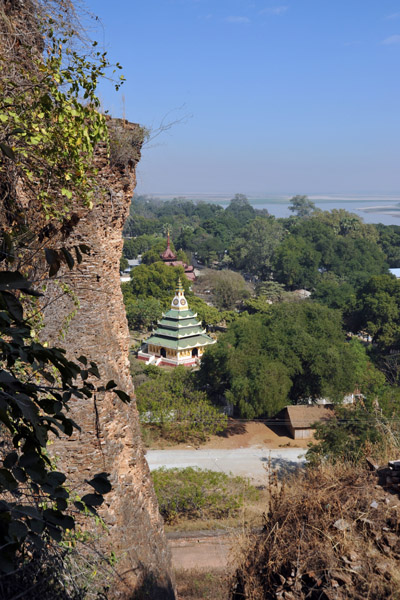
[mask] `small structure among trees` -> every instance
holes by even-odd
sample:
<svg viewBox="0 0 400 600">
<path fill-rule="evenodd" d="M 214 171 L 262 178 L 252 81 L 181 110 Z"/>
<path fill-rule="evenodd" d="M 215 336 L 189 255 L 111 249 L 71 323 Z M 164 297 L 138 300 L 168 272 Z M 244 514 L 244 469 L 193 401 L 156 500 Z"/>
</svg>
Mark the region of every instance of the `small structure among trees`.
<svg viewBox="0 0 400 600">
<path fill-rule="evenodd" d="M 280 414 L 285 422 L 285 426 L 288 428 L 293 439 L 306 439 L 311 438 L 314 432 L 316 423 L 326 422 L 334 416 L 334 412 L 330 407 L 311 405 L 296 405 L 292 406 L 287 406 Z"/>
<path fill-rule="evenodd" d="M 185 275 L 189 281 L 195 281 L 196 279 L 193 266 L 188 264 L 181 260 L 177 260 L 177 256 L 172 250 L 170 246 L 170 236 L 168 230 L 167 237 L 167 247 L 165 251 L 160 254 L 160 256 L 164 263 L 174 267 L 181 266 L 184 268 Z"/>
<path fill-rule="evenodd" d="M 197 318 L 197 314 L 189 309 L 182 284 L 179 278 L 175 295 L 172 301 L 170 310 L 166 312 L 158 323 L 158 327 L 146 341 L 138 353 L 138 358 L 149 364 L 177 366 L 181 365 L 190 366 L 198 363 L 207 345 L 214 344 L 216 340 L 207 335 L 201 323 Z"/>
</svg>

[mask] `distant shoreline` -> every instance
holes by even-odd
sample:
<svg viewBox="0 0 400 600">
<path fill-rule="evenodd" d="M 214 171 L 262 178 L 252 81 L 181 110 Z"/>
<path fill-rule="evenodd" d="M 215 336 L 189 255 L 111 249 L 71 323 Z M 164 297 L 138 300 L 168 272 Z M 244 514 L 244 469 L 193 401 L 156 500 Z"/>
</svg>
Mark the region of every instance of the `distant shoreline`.
<svg viewBox="0 0 400 600">
<path fill-rule="evenodd" d="M 385 208 L 396 208 L 392 205 L 400 202 L 400 192 L 391 194 L 359 194 L 355 195 L 347 194 L 307 194 L 308 198 L 314 202 L 319 203 L 365 203 L 374 202 L 378 203 L 383 202 L 387 203 Z M 170 200 L 177 198 L 191 200 L 195 201 L 214 202 L 222 204 L 229 203 L 235 194 L 205 194 L 185 193 L 173 194 L 149 193 L 144 195 L 162 200 Z M 293 194 L 277 194 L 253 195 L 245 194 L 251 204 L 289 204 Z"/>
<path fill-rule="evenodd" d="M 400 194 L 362 194 L 352 195 L 348 194 L 336 195 L 320 194 L 307 195 L 309 199 L 314 202 L 317 208 L 327 211 L 343 209 L 360 217 L 367 223 L 381 223 L 385 225 L 400 225 Z M 278 195 L 267 194 L 255 196 L 247 195 L 250 204 L 256 209 L 260 210 L 264 209 L 277 218 L 286 218 L 292 215 L 289 209 L 291 195 L 276 194 Z M 196 202 L 205 202 L 219 205 L 226 209 L 234 195 L 220 194 L 190 194 L 182 195 L 160 194 L 149 194 L 147 195 L 165 202 L 174 198 Z"/>
</svg>

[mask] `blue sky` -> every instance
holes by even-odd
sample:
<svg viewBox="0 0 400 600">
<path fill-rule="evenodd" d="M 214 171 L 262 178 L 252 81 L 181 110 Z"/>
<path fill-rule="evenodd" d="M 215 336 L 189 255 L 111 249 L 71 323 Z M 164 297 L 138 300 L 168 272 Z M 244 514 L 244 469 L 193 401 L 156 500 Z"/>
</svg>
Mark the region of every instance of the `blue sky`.
<svg viewBox="0 0 400 600">
<path fill-rule="evenodd" d="M 146 146 L 138 172 L 138 192 L 160 194 L 232 194 L 238 192 L 250 194 L 387 193 L 400 191 L 400 77 L 400 0 L 175 0 L 148 0 L 134 1 L 86 0 L 87 7 L 100 18 L 103 27 L 91 33 L 108 51 L 110 59 L 121 63 L 126 82 L 117 94 L 110 84 L 101 84 L 100 95 L 104 106 L 114 116 L 122 116 L 156 130 L 164 122 L 179 121 Z"/>
</svg>

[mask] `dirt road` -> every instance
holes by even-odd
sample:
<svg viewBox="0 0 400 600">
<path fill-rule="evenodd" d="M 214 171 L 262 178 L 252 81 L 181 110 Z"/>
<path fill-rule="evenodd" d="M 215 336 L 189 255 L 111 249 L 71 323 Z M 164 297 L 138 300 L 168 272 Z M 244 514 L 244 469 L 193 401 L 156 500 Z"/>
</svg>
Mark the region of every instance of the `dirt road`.
<svg viewBox="0 0 400 600">
<path fill-rule="evenodd" d="M 266 469 L 270 468 L 279 470 L 282 475 L 295 471 L 304 461 L 305 449 L 294 448 L 268 449 L 268 448 L 253 447 L 247 448 L 239 448 L 227 450 L 215 449 L 198 449 L 188 448 L 184 450 L 148 450 L 146 456 L 147 461 L 151 471 L 160 467 L 173 468 L 198 467 L 202 469 L 218 470 L 224 473 L 248 477 L 256 484 L 266 484 Z"/>
<path fill-rule="evenodd" d="M 235 537 L 226 532 L 193 532 L 190 534 L 167 534 L 168 544 L 171 550 L 173 566 L 176 569 L 189 569 L 205 570 L 226 569 L 229 561 L 229 556 Z"/>
</svg>

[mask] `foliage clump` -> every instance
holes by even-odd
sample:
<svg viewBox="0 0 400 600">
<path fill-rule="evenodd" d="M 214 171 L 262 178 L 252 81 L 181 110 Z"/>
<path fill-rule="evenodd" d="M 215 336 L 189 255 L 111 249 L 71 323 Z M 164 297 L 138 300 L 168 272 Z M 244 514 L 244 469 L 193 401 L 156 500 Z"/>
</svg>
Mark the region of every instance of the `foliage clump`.
<svg viewBox="0 0 400 600">
<path fill-rule="evenodd" d="M 201 364 L 200 377 L 206 388 L 216 400 L 223 395 L 235 406 L 238 415 L 247 418 L 274 415 L 289 402 L 296 403 L 307 402 L 308 398 L 328 397 L 333 400 L 339 400 L 354 389 L 356 355 L 352 347 L 345 342 L 340 313 L 312 302 L 304 301 L 300 303 L 272 305 L 267 313 L 241 317 L 230 325 L 226 334 L 221 335 L 216 345 L 207 349 Z"/>
<path fill-rule="evenodd" d="M 225 428 L 228 418 L 216 407 L 211 404 L 205 393 L 196 389 L 193 372 L 182 366 L 167 372 L 154 367 L 153 377 L 136 388 L 137 404 L 143 428 L 150 428 L 157 431 L 160 436 L 164 439 L 176 442 L 191 441 L 205 441 L 209 436 L 217 433 Z"/>
<path fill-rule="evenodd" d="M 94 393 L 102 394 L 116 387 L 114 381 L 104 386 L 97 382 L 99 373 L 95 364 L 83 356 L 74 361 L 68 359 L 65 350 L 51 346 L 39 339 L 37 327 L 46 298 L 37 303 L 37 298 L 42 296 L 47 281 L 56 275 L 62 262 L 71 270 L 75 263 L 72 253 L 59 243 L 67 239 L 78 222 L 80 209 L 86 212 L 93 206 L 96 174 L 93 158 L 97 144 L 108 145 L 108 134 L 104 116 L 100 114 L 96 86 L 109 65 L 105 53 L 98 51 L 95 43 L 79 48 L 79 26 L 72 2 L 61 0 L 18 0 L 2 3 L 0 9 L 1 52 L 0 67 L 0 120 L 3 129 L 0 138 L 0 191 L 2 200 L 0 222 L 0 418 L 3 440 L 0 474 L 0 559 L 1 585 L 7 599 L 21 584 L 25 590 L 14 597 L 44 597 L 45 579 L 54 582 L 53 597 L 82 597 L 85 591 L 80 585 L 63 586 L 64 579 L 54 577 L 66 557 L 62 549 L 68 537 L 72 546 L 76 540 L 72 531 L 82 514 L 94 514 L 111 488 L 106 473 L 91 474 L 86 492 L 82 481 L 81 498 L 68 485 L 65 474 L 58 470 L 48 454 L 47 446 L 52 436 L 70 436 L 80 428 L 68 415 L 68 406 L 72 397 L 94 402 Z M 77 263 L 91 250 L 83 243 L 74 247 Z M 124 392 L 116 391 L 124 401 L 130 400 Z"/>
<path fill-rule="evenodd" d="M 184 469 L 171 469 L 161 468 L 152 472 L 152 476 L 161 514 L 167 523 L 172 523 L 182 519 L 220 519 L 236 515 L 244 502 L 256 500 L 258 495 L 257 489 L 253 486 L 243 477 L 233 477 L 221 472 L 189 467 Z"/>
</svg>

